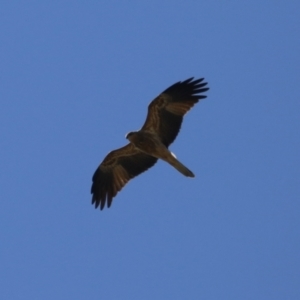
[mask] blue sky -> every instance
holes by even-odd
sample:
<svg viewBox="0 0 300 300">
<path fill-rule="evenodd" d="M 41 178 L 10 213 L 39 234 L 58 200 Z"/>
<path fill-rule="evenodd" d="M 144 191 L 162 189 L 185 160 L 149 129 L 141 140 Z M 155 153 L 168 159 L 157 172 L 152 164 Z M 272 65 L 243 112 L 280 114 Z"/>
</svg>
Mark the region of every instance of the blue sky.
<svg viewBox="0 0 300 300">
<path fill-rule="evenodd" d="M 1 180 L 0 193 L 0 294 L 2 299 L 284 299 L 300 299 L 300 134 L 300 85 L 300 38 L 300 1 L 154 1 L 2 1 L 0 5 L 0 92 Z M 90 187 L 92 174 L 108 152 L 126 144 L 125 134 L 142 126 L 149 102 L 169 85 L 192 76 L 205 77 L 209 84 L 208 98 L 200 102 L 186 116 L 180 133 L 171 149 L 183 163 L 195 173 L 195 179 L 186 178 L 162 161 L 147 172 L 131 181 L 116 197 L 110 209 L 95 210 L 91 203 Z"/>
</svg>

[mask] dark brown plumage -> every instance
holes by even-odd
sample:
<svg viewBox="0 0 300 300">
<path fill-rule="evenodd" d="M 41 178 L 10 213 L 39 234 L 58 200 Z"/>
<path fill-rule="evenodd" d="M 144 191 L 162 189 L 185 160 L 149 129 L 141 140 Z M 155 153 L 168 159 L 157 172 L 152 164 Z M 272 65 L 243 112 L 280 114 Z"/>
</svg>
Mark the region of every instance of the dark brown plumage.
<svg viewBox="0 0 300 300">
<path fill-rule="evenodd" d="M 131 132 L 125 137 L 131 142 L 123 147 L 109 153 L 104 159 L 93 175 L 91 191 L 92 195 L 92 204 L 103 209 L 107 202 L 107 208 L 111 206 L 112 200 L 129 180 L 145 171 L 154 165 L 159 158 L 169 163 L 185 176 L 194 177 L 193 173 L 181 163 L 176 158 L 167 148 L 175 139 L 179 132 L 182 123 L 183 117 L 199 100 L 206 98 L 206 96 L 201 94 L 210 89 L 206 87 L 207 83 L 203 82 L 204 78 L 196 80 L 190 78 L 182 82 L 178 82 L 169 87 L 150 103 L 146 120 L 140 131 L 135 132 Z"/>
</svg>

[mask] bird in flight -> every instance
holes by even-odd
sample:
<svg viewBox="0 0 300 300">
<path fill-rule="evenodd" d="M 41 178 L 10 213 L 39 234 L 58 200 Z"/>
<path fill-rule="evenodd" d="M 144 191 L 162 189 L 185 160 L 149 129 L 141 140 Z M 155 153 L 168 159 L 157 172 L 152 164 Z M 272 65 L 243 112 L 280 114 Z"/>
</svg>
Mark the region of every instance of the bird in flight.
<svg viewBox="0 0 300 300">
<path fill-rule="evenodd" d="M 126 146 L 110 152 L 104 159 L 95 172 L 92 178 L 92 185 L 91 189 L 92 201 L 96 208 L 100 207 L 101 211 L 105 206 L 110 207 L 113 199 L 116 195 L 127 183 L 131 179 L 145 171 L 151 167 L 160 159 L 168 163 L 184 175 L 188 177 L 194 177 L 194 174 L 176 158 L 174 154 L 168 150 L 169 145 L 174 141 L 180 130 L 184 115 L 200 100 L 208 97 L 202 94 L 209 90 L 203 78 L 195 80 L 193 77 L 184 81 L 176 83 L 169 87 L 165 90 L 149 104 L 147 117 L 145 123 L 139 131 L 134 131 L 127 134 L 126 139 L 130 140 Z"/>
</svg>

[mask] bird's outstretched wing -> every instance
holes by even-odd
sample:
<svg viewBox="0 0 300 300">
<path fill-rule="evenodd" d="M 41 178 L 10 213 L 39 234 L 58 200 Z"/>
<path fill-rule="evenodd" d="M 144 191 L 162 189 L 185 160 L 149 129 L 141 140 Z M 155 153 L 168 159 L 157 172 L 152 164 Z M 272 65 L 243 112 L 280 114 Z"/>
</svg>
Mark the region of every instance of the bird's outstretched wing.
<svg viewBox="0 0 300 300">
<path fill-rule="evenodd" d="M 175 139 L 179 132 L 182 123 L 183 117 L 198 101 L 207 97 L 208 96 L 201 94 L 210 89 L 206 87 L 207 82 L 203 82 L 204 78 L 193 80 L 193 77 L 182 82 L 178 82 L 169 87 L 150 103 L 148 107 L 148 114 L 145 122 L 141 130 L 146 130 L 157 134 L 165 146 L 169 146 Z"/>
<path fill-rule="evenodd" d="M 107 207 L 111 207 L 112 200 L 116 195 L 125 185 L 129 180 L 150 168 L 157 162 L 157 158 L 148 155 L 143 153 L 137 149 L 131 144 L 129 144 L 121 148 L 113 151 L 108 154 L 95 172 L 92 179 L 93 183 L 91 188 L 92 198 L 92 204 L 94 204 L 96 209 L 99 205 L 101 210 L 102 210 L 107 202 Z"/>
</svg>

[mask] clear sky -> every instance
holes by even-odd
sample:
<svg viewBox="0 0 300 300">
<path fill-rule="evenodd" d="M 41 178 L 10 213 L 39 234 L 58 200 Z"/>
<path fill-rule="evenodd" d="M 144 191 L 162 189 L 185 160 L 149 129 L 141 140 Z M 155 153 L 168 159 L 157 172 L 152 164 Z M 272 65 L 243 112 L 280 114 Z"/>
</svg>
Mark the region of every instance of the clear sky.
<svg viewBox="0 0 300 300">
<path fill-rule="evenodd" d="M 300 1 L 129 1 L 1 1 L 0 8 L 0 166 L 0 299 L 7 299 L 207 299 L 273 299 L 300 299 L 300 38 Z M 180 133 L 171 149 L 183 163 L 196 174 L 194 179 L 184 177 L 163 161 L 133 180 L 116 196 L 110 209 L 96 210 L 91 204 L 90 186 L 93 172 L 108 152 L 126 144 L 125 134 L 142 126 L 149 102 L 172 83 L 192 77 L 205 77 L 209 84 L 208 98 L 195 106 L 186 116 Z"/>
</svg>

